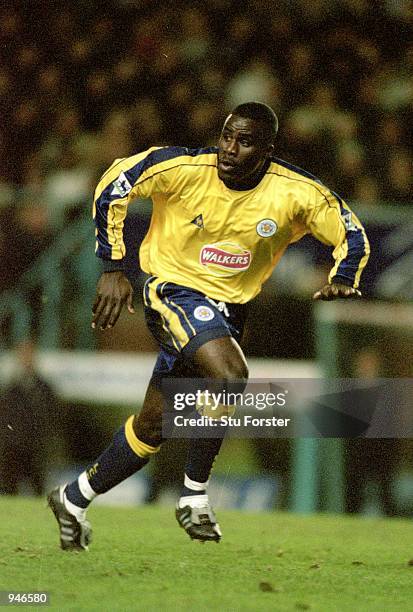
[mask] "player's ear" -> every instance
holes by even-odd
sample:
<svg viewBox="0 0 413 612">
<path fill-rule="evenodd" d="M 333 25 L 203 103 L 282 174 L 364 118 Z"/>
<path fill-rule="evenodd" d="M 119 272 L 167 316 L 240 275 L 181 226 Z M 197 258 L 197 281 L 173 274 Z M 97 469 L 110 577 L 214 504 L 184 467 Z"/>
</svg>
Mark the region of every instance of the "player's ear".
<svg viewBox="0 0 413 612">
<path fill-rule="evenodd" d="M 269 157 L 273 154 L 274 150 L 274 143 L 273 145 L 272 143 L 267 146 L 266 156 Z"/>
</svg>

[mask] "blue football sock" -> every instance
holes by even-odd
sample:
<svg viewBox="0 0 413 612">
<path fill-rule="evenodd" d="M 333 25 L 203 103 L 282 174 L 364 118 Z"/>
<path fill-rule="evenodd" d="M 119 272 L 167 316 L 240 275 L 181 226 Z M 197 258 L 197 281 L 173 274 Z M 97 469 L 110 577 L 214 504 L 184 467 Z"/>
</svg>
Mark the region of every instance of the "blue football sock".
<svg viewBox="0 0 413 612">
<path fill-rule="evenodd" d="M 189 444 L 185 474 L 184 486 L 181 492 L 181 497 L 185 496 L 200 495 L 205 494 L 208 484 L 209 477 L 215 458 L 219 452 L 222 444 L 223 438 L 211 438 L 209 439 L 201 438 L 190 439 Z"/>
<path fill-rule="evenodd" d="M 95 496 L 106 492 L 145 466 L 149 459 L 150 455 L 157 451 L 159 447 L 153 447 L 139 440 L 134 433 L 132 425 L 133 416 L 119 430 L 115 435 L 111 444 L 77 479 L 66 487 L 65 492 L 67 499 L 76 506 L 86 508 Z"/>
</svg>

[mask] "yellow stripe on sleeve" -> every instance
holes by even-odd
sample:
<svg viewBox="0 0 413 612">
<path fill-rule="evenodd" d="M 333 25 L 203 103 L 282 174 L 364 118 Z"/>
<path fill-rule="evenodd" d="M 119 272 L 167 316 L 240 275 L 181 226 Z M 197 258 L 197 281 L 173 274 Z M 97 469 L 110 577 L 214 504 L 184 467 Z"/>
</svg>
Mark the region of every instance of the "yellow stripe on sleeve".
<svg viewBox="0 0 413 612">
<path fill-rule="evenodd" d="M 370 245 L 365 231 L 362 227 L 362 232 L 364 240 L 365 251 L 365 255 L 360 259 L 358 270 L 355 276 L 354 287 L 355 289 L 359 286 L 361 274 L 368 261 L 370 253 Z"/>
<path fill-rule="evenodd" d="M 333 256 L 335 259 L 335 265 L 331 270 L 329 274 L 329 283 L 331 280 L 336 274 L 339 267 L 343 260 L 347 257 L 348 251 L 348 244 L 347 239 L 333 251 Z"/>
</svg>

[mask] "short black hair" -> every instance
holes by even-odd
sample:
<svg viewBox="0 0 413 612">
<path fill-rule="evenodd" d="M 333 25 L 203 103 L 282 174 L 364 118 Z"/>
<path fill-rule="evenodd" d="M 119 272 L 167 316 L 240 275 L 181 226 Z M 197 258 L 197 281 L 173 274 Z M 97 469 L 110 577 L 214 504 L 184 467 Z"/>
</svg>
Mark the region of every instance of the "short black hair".
<svg viewBox="0 0 413 612">
<path fill-rule="evenodd" d="M 276 137 L 278 130 L 278 120 L 277 116 L 271 107 L 266 104 L 260 102 L 256 102 L 252 102 L 242 103 L 234 108 L 231 114 L 240 116 L 241 117 L 254 120 L 263 124 L 268 132 L 268 139 L 272 144 Z"/>
</svg>

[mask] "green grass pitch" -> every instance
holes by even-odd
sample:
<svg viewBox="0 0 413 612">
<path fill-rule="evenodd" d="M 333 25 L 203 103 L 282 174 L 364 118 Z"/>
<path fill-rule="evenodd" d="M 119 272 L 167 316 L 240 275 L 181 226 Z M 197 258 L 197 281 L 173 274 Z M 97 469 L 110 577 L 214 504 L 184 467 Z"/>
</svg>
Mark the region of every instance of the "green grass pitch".
<svg viewBox="0 0 413 612">
<path fill-rule="evenodd" d="M 413 554 L 413 527 L 410 521 L 329 516 L 302 516 L 283 513 L 250 514 L 233 511 L 218 512 L 224 538 L 220 544 L 192 542 L 175 521 L 173 508 L 150 506 L 120 509 L 96 507 L 88 512 L 94 528 L 94 541 L 88 553 L 67 553 L 58 548 L 57 523 L 43 502 L 30 499 L 0 497 L 0 590 L 50 591 L 51 609 L 81 611 L 97 610 L 142 611 L 260 611 L 316 610 L 322 612 L 339 611 L 400 611 L 413 609 L 413 566 L 408 564 Z"/>
</svg>

